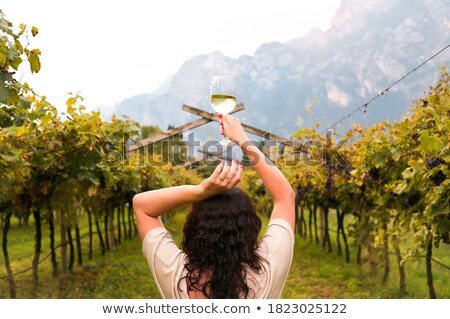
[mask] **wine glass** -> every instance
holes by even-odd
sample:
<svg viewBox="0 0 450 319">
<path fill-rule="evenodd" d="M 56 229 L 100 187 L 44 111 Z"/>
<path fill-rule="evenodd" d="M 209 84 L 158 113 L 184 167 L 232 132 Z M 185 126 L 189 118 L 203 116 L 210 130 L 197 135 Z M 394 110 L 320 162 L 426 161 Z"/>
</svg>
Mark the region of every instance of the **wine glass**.
<svg viewBox="0 0 450 319">
<path fill-rule="evenodd" d="M 212 108 L 218 113 L 224 115 L 229 113 L 235 108 L 236 104 L 236 99 L 233 84 L 233 80 L 231 75 L 226 75 L 224 76 L 213 76 L 211 82 L 211 89 L 210 91 Z M 224 133 L 224 138 L 220 141 L 220 145 L 226 150 L 230 142 Z"/>
</svg>

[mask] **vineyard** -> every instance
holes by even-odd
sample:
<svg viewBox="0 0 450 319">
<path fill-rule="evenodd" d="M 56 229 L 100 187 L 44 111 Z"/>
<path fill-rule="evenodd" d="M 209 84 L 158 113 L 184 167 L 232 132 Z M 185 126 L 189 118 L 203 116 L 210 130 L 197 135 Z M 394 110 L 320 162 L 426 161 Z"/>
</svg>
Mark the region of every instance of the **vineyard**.
<svg viewBox="0 0 450 319">
<path fill-rule="evenodd" d="M 2 183 L 0 191 L 1 242 L 4 266 L 0 274 L 1 280 L 7 282 L 10 299 L 19 296 L 15 276 L 22 272 L 30 272 L 30 283 L 36 292 L 43 283 L 40 279 L 40 264 L 46 260 L 50 260 L 53 280 L 61 286 L 68 275 L 87 260 L 98 260 L 137 235 L 131 199 L 138 192 L 174 185 L 198 183 L 202 174 L 174 166 L 167 151 L 157 148 L 151 153 L 156 162 L 142 162 L 142 151 L 127 154 L 126 147 L 142 136 L 144 128 L 132 120 L 115 118 L 108 122 L 102 120 L 99 112 L 87 112 L 79 95 L 73 93 L 67 100 L 67 111 L 62 113 L 29 86 L 15 79 L 14 74 L 23 63 L 28 63 L 32 72 L 40 72 L 40 49 L 29 49 L 29 39 L 38 35 L 38 29 L 21 25 L 16 33 L 11 23 L 0 15 L 0 179 Z M 299 237 L 327 252 L 333 252 L 342 257 L 342 263 L 368 264 L 371 273 L 382 271 L 383 283 L 387 282 L 393 271 L 398 271 L 398 297 L 404 297 L 408 292 L 406 263 L 425 258 L 429 298 L 450 296 L 437 296 L 433 278 L 434 266 L 449 272 L 450 268 L 433 257 L 433 252 L 450 243 L 450 78 L 447 70 L 442 68 L 440 80 L 423 98 L 416 102 L 403 120 L 393 123 L 383 122 L 368 128 L 354 126 L 336 143 L 337 137 L 332 131 L 321 134 L 319 126 L 294 133 L 293 138 L 304 147 L 300 150 L 287 147 L 282 155 L 267 153 L 286 175 L 297 193 L 296 230 Z M 10 246 L 17 247 L 21 239 L 9 237 L 11 224 L 16 228 L 33 226 L 33 256 L 29 266 L 14 270 Z M 247 168 L 242 186 L 251 195 L 260 213 L 266 216 L 270 211 L 270 201 L 255 172 Z M 48 248 L 49 254 L 41 253 Z"/>
<path fill-rule="evenodd" d="M 312 145 L 308 158 L 297 165 L 285 169 L 297 191 L 299 210 L 297 217 L 297 230 L 300 235 L 318 243 L 325 249 L 331 252 L 330 229 L 328 223 L 329 215 L 333 212 L 337 221 L 337 253 L 345 255 L 346 263 L 350 262 L 348 236 L 355 240 L 357 246 L 356 263 L 368 262 L 375 273 L 381 265 L 383 269 L 383 283 L 387 283 L 392 266 L 389 257 L 392 253 L 396 258 L 399 275 L 399 296 L 405 296 L 406 289 L 405 263 L 412 259 L 426 257 L 426 272 L 430 298 L 436 298 L 433 281 L 432 262 L 438 262 L 433 259 L 433 249 L 438 249 L 441 244 L 448 245 L 450 230 L 450 140 L 450 97 L 448 72 L 443 68 L 441 78 L 436 86 L 431 88 L 428 96 L 416 102 L 410 112 L 402 121 L 391 124 L 386 122 L 380 123 L 366 130 L 358 125 L 349 131 L 337 145 L 329 133 L 324 139 L 313 130 L 301 130 L 295 135 L 299 139 Z M 450 270 L 448 266 L 440 264 L 446 271 Z"/>
<path fill-rule="evenodd" d="M 383 122 L 366 129 L 357 125 L 346 133 L 337 144 L 331 130 L 323 136 L 314 129 L 302 129 L 293 136 L 307 148 L 307 152 L 291 152 L 276 161 L 297 191 L 296 231 L 302 237 L 330 252 L 333 250 L 330 232 L 336 234 L 337 255 L 342 255 L 347 263 L 351 262 L 349 242 L 356 244 L 357 249 L 354 259 L 357 264 L 367 263 L 374 274 L 381 268 L 383 272 L 382 282 L 387 284 L 392 268 L 390 255 L 395 256 L 397 270 L 399 274 L 398 296 L 403 297 L 407 293 L 405 265 L 408 261 L 425 258 L 427 281 L 430 298 L 437 298 L 433 281 L 433 263 L 445 271 L 450 271 L 450 267 L 433 259 L 433 250 L 450 243 L 450 107 L 449 74 L 444 67 L 437 85 L 430 88 L 429 95 L 416 102 L 407 115 L 401 121 L 393 123 Z M 265 192 L 259 187 L 250 188 L 256 198 Z M 269 199 L 254 198 L 261 205 L 260 210 L 267 205 Z M 336 229 L 330 228 L 329 221 L 331 214 L 336 223 Z"/>
</svg>

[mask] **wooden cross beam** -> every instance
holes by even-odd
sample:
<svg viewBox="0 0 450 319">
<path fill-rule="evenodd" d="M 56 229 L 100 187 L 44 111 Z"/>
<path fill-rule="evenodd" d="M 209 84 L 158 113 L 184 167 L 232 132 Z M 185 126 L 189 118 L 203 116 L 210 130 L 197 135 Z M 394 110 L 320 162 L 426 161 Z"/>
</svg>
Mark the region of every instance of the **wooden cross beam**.
<svg viewBox="0 0 450 319">
<path fill-rule="evenodd" d="M 307 147 L 295 141 L 286 139 L 282 137 L 254 127 L 245 124 L 241 124 L 244 130 L 255 135 L 275 141 L 279 143 L 283 146 L 289 146 L 293 147 L 296 151 L 300 151 L 306 153 L 308 152 Z M 183 105 L 182 110 L 200 116 L 204 119 L 208 119 L 211 121 L 215 121 L 219 122 L 219 119 L 217 115 L 186 105 Z M 219 160 L 227 160 L 231 161 L 231 159 L 225 157 L 220 153 L 214 154 L 210 152 L 199 151 L 210 156 L 213 156 Z M 190 162 L 180 165 L 175 166 L 174 169 L 178 169 L 184 167 L 196 164 L 203 161 L 203 159 L 197 159 Z M 284 151 L 284 147 L 281 152 L 282 154 Z"/>
<path fill-rule="evenodd" d="M 140 148 L 157 142 L 169 137 L 192 129 L 205 124 L 214 120 L 219 121 L 218 116 L 195 108 L 192 109 L 200 111 L 208 115 L 194 121 L 187 123 L 163 133 L 157 134 L 147 138 L 137 141 L 135 144 L 127 146 L 126 151 L 127 153 L 136 150 Z M 231 113 L 234 113 L 245 109 L 245 106 L 241 103 L 235 107 Z M 192 108 L 184 104 L 183 111 L 185 107 Z"/>
<path fill-rule="evenodd" d="M 245 124 L 241 124 L 244 130 L 255 135 L 275 141 L 284 145 L 293 147 L 295 150 L 299 150 L 303 152 L 307 153 L 307 147 L 295 141 L 287 139 L 282 137 L 260 129 Z M 213 120 L 219 122 L 218 116 L 190 106 L 183 105 L 182 110 L 186 111 L 190 113 L 198 115 L 205 119 Z"/>
</svg>

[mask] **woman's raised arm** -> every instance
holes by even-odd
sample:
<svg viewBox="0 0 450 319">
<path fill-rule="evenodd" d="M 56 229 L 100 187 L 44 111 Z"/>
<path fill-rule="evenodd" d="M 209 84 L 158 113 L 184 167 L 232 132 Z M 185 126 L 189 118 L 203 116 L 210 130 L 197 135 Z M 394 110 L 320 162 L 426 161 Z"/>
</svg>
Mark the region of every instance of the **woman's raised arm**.
<svg viewBox="0 0 450 319">
<path fill-rule="evenodd" d="M 243 152 L 247 155 L 261 180 L 273 199 L 274 205 L 271 218 L 282 218 L 289 222 L 293 230 L 295 226 L 295 194 L 289 183 L 279 169 L 252 143 L 242 127 L 238 119 L 230 115 L 221 116 L 221 133 L 224 134 L 242 148 Z"/>
</svg>

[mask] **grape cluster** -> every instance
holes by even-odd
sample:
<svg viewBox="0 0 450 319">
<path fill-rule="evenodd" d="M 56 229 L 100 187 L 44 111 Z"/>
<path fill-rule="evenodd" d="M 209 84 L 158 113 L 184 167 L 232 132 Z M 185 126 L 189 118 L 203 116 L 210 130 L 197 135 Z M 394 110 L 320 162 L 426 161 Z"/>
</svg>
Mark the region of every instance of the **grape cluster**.
<svg viewBox="0 0 450 319">
<path fill-rule="evenodd" d="M 19 194 L 15 199 L 15 205 L 19 207 L 23 210 L 28 210 L 32 205 L 32 200 L 30 195 L 28 194 Z"/>
<path fill-rule="evenodd" d="M 420 199 L 420 197 L 418 193 L 414 193 L 416 194 L 408 195 L 405 201 L 406 206 L 411 207 L 415 206 L 419 201 Z"/>
<path fill-rule="evenodd" d="M 377 168 L 370 168 L 368 174 L 370 178 L 374 181 L 377 181 L 379 178 L 379 169 Z"/>
<path fill-rule="evenodd" d="M 49 172 L 48 172 L 47 176 L 46 176 L 48 180 L 51 180 L 49 181 L 53 183 L 57 183 L 59 182 L 61 178 L 61 174 L 55 171 L 51 171 Z"/>
<path fill-rule="evenodd" d="M 297 190 L 297 200 L 300 201 L 303 199 L 306 193 L 308 188 L 307 186 L 302 186 L 304 187 L 298 187 Z"/>
<path fill-rule="evenodd" d="M 440 170 L 434 175 L 430 176 L 430 180 L 434 183 L 435 186 L 439 186 L 442 182 L 446 180 L 446 177 L 442 170 Z"/>
<path fill-rule="evenodd" d="M 374 168 L 370 168 L 365 174 L 363 178 L 363 183 L 369 185 L 379 184 L 378 183 L 378 181 L 380 177 L 380 173 L 378 168 L 372 167 Z"/>
<path fill-rule="evenodd" d="M 262 185 L 256 190 L 256 194 L 260 196 L 264 196 L 266 193 L 265 187 Z"/>
<path fill-rule="evenodd" d="M 450 242 L 449 231 L 445 232 L 442 236 L 442 239 L 443 243 L 448 244 L 450 244 Z"/>
<path fill-rule="evenodd" d="M 431 170 L 432 169 L 435 167 L 436 167 L 441 164 L 445 164 L 446 162 L 442 159 L 439 157 L 435 157 L 433 158 L 429 158 L 427 161 L 426 165 L 427 169 Z"/>
</svg>

